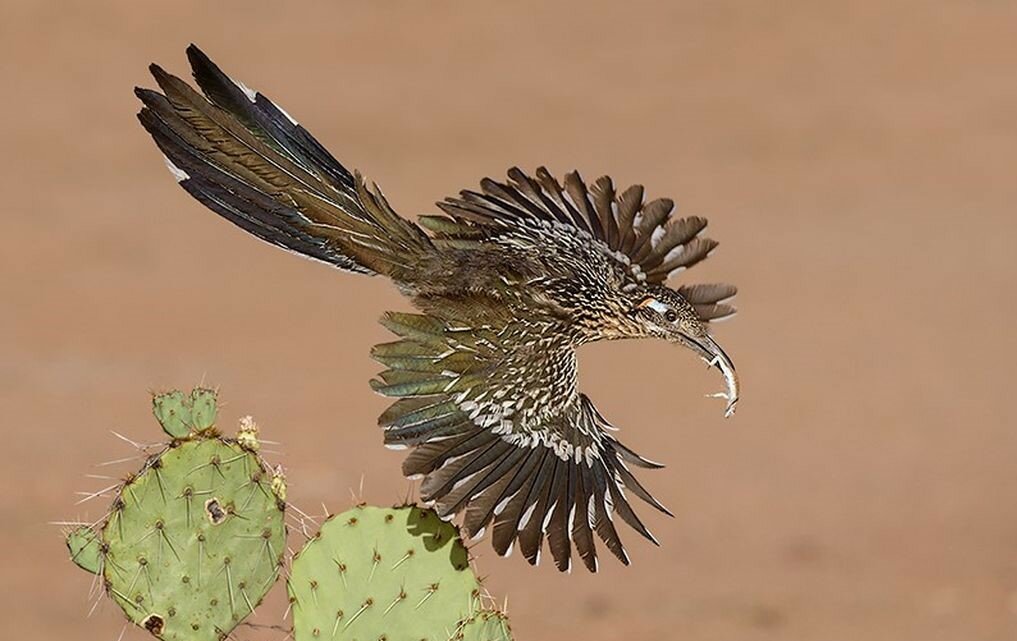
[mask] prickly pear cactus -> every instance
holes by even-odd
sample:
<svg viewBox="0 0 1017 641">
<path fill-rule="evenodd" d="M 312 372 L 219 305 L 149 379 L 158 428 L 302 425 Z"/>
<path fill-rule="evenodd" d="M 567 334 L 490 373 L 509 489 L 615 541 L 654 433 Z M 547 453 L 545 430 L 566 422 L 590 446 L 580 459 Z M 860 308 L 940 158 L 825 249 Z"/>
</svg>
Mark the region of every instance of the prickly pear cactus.
<svg viewBox="0 0 1017 641">
<path fill-rule="evenodd" d="M 166 641 L 219 641 L 254 610 L 277 578 L 285 550 L 284 500 L 280 497 L 282 486 L 251 447 L 214 435 L 215 397 L 198 389 L 188 400 L 178 392 L 156 398 L 155 411 L 167 432 L 175 439 L 168 448 L 148 458 L 140 473 L 128 477 L 120 487 L 110 511 L 95 536 L 78 528 L 67 537 L 74 562 L 102 575 L 106 591 L 131 621 Z"/>
<path fill-rule="evenodd" d="M 512 635 L 507 616 L 496 610 L 479 610 L 461 623 L 450 641 L 512 641 Z"/>
<path fill-rule="evenodd" d="M 153 396 L 153 412 L 167 434 L 174 438 L 180 439 L 209 430 L 215 423 L 217 412 L 217 391 L 205 388 L 195 388 L 189 396 L 178 390 Z"/>
<path fill-rule="evenodd" d="M 293 612 L 295 641 L 337 640 L 446 641 L 455 633 L 458 622 L 470 617 L 480 584 L 469 566 L 468 553 L 453 526 L 441 520 L 433 511 L 410 506 L 398 508 L 357 507 L 329 519 L 293 561 L 288 586 Z"/>
<path fill-rule="evenodd" d="M 115 488 L 115 497 L 106 517 L 97 525 L 76 527 L 65 534 L 72 562 L 100 577 L 104 589 L 130 620 L 164 641 L 223 641 L 255 609 L 278 577 L 286 548 L 286 482 L 281 470 L 271 471 L 260 457 L 259 428 L 250 417 L 242 417 L 236 439 L 224 438 L 216 427 L 216 393 L 199 387 L 189 395 L 176 391 L 153 397 L 153 413 L 173 440 Z M 341 640 L 430 641 L 512 641 L 507 619 L 499 612 L 481 609 L 481 589 L 456 528 L 438 517 L 434 511 L 411 506 L 388 509 L 360 506 L 328 519 L 293 561 L 288 588 L 293 613 L 295 641 Z"/>
</svg>

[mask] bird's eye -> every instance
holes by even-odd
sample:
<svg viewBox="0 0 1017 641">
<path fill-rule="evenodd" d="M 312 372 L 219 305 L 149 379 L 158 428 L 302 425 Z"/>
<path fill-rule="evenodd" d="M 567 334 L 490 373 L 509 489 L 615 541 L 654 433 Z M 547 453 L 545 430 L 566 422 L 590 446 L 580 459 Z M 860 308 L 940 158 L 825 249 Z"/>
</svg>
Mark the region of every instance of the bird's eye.
<svg viewBox="0 0 1017 641">
<path fill-rule="evenodd" d="M 664 316 L 667 321 L 673 323 L 677 320 L 678 316 L 674 310 L 670 309 L 665 312 Z"/>
</svg>

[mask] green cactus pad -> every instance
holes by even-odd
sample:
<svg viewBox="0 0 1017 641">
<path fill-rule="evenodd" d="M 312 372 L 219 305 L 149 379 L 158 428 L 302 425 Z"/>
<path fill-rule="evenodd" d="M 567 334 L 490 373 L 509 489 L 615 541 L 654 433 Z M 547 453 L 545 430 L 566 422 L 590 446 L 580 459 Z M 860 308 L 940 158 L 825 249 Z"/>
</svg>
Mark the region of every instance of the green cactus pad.
<svg viewBox="0 0 1017 641">
<path fill-rule="evenodd" d="M 195 388 L 191 394 L 191 412 L 192 428 L 194 431 L 201 432 L 212 428 L 215 424 L 217 413 L 217 394 L 214 390 L 203 388 Z"/>
<path fill-rule="evenodd" d="M 106 589 L 131 621 L 149 630 L 156 637 L 170 641 L 219 641 L 253 611 L 277 578 L 285 547 L 284 503 L 271 491 L 272 476 L 257 455 L 220 438 L 200 438 L 176 444 L 148 461 L 142 472 L 125 483 L 101 532 L 105 554 L 103 572 Z"/>
<path fill-rule="evenodd" d="M 455 633 L 458 623 L 469 616 L 480 586 L 469 565 L 468 553 L 453 526 L 441 520 L 433 511 L 414 507 L 392 508 L 358 507 L 329 519 L 293 561 L 288 587 L 293 608 L 295 641 L 337 640 L 446 641 Z"/>
<path fill-rule="evenodd" d="M 80 526 L 67 533 L 65 540 L 73 562 L 83 569 L 93 574 L 100 574 L 102 566 L 102 554 L 99 536 L 90 526 Z"/>
<path fill-rule="evenodd" d="M 153 413 L 167 434 L 176 439 L 183 439 L 209 430 L 214 427 L 217 415 L 217 391 L 205 388 L 195 388 L 189 396 L 178 390 L 153 396 Z"/>
<path fill-rule="evenodd" d="M 509 641 L 513 639 L 507 617 L 503 613 L 492 610 L 484 610 L 475 613 L 460 625 L 451 641 Z"/>
<path fill-rule="evenodd" d="M 174 438 L 185 438 L 190 434 L 192 425 L 190 401 L 182 391 L 173 391 L 153 396 L 153 413 L 167 434 Z"/>
</svg>

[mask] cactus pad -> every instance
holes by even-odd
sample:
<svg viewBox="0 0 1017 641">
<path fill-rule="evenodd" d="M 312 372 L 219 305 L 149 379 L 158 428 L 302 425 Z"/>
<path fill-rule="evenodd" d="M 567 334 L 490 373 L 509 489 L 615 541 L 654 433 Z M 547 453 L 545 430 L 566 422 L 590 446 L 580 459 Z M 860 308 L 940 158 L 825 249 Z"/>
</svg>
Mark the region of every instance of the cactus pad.
<svg viewBox="0 0 1017 641">
<path fill-rule="evenodd" d="M 214 426 L 217 413 L 217 394 L 214 390 L 203 388 L 195 388 L 189 396 L 178 390 L 153 396 L 153 413 L 167 434 L 176 439 L 184 439 L 194 434 L 206 431 Z"/>
<path fill-rule="evenodd" d="M 192 430 L 200 432 L 210 429 L 215 425 L 217 414 L 217 394 L 214 390 L 203 388 L 195 388 L 191 394 L 191 422 Z"/>
<path fill-rule="evenodd" d="M 102 561 L 101 543 L 97 533 L 90 526 L 79 526 L 67 533 L 65 540 L 73 562 L 84 570 L 93 574 L 101 573 Z"/>
<path fill-rule="evenodd" d="M 461 623 L 451 641 L 509 641 L 513 639 L 507 617 L 503 613 L 493 610 L 483 610 L 477 612 Z"/>
<path fill-rule="evenodd" d="M 257 455 L 232 442 L 211 436 L 177 443 L 149 460 L 140 474 L 124 482 L 102 531 L 103 573 L 106 590 L 131 621 L 149 630 L 154 636 L 171 641 L 218 641 L 251 613 L 277 578 L 285 547 L 284 504 L 271 489 L 272 476 Z"/>
<path fill-rule="evenodd" d="M 455 633 L 458 622 L 470 616 L 480 586 L 469 565 L 468 553 L 453 526 L 441 520 L 433 511 L 414 507 L 393 508 L 357 507 L 329 519 L 293 561 L 288 587 L 293 608 L 295 641 L 306 641 L 347 639 L 401 641 L 445 641 Z"/>
</svg>

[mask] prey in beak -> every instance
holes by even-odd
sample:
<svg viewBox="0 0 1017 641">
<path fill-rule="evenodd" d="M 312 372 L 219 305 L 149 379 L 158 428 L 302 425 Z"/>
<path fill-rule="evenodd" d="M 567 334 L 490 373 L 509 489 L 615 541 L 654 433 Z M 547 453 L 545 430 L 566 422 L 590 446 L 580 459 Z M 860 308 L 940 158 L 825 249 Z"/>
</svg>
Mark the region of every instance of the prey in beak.
<svg viewBox="0 0 1017 641">
<path fill-rule="evenodd" d="M 739 397 L 739 382 L 737 373 L 734 365 L 730 358 L 717 342 L 710 336 L 705 333 L 695 338 L 685 335 L 678 337 L 680 342 L 694 351 L 712 368 L 716 367 L 722 373 L 727 391 L 707 395 L 715 398 L 722 398 L 726 400 L 725 418 L 730 417 L 734 414 Z"/>
</svg>

